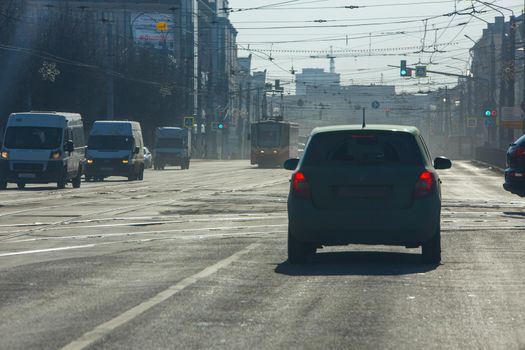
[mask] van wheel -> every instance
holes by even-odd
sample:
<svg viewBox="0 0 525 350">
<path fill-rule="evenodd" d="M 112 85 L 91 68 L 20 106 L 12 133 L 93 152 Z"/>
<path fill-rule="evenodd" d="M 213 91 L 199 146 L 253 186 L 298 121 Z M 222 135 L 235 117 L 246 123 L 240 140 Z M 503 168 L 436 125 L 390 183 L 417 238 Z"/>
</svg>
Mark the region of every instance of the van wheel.
<svg viewBox="0 0 525 350">
<path fill-rule="evenodd" d="M 6 190 L 7 188 L 7 181 L 0 180 L 0 190 Z"/>
<path fill-rule="evenodd" d="M 20 190 L 24 189 L 26 185 L 26 184 L 22 182 L 18 182 L 17 184 L 17 188 Z"/>
<path fill-rule="evenodd" d="M 308 257 L 315 254 L 316 250 L 315 245 L 298 241 L 292 234 L 292 230 L 289 225 L 288 232 L 288 263 L 295 264 L 302 263 L 306 262 Z"/>
<path fill-rule="evenodd" d="M 57 181 L 57 188 L 60 189 L 64 189 L 66 186 L 66 179 L 64 178 L 62 178 Z"/>
<path fill-rule="evenodd" d="M 79 171 L 76 177 L 72 179 L 72 182 L 73 188 L 80 188 L 81 184 L 81 179 L 82 173 L 80 168 Z"/>
<path fill-rule="evenodd" d="M 422 244 L 422 257 L 424 263 L 439 264 L 441 261 L 441 248 L 440 229 L 440 225 L 438 224 L 435 234 L 430 240 Z"/>
</svg>

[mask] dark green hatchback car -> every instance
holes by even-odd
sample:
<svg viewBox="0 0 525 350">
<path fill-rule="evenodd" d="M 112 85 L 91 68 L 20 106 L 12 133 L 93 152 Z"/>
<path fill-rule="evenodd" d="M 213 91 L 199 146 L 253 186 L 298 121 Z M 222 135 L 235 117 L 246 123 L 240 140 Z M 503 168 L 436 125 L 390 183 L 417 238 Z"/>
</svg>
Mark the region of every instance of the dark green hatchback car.
<svg viewBox="0 0 525 350">
<path fill-rule="evenodd" d="M 441 198 L 440 179 L 435 169 L 446 169 L 451 167 L 451 161 L 441 156 L 433 160 L 418 129 L 414 127 L 391 125 L 372 125 L 364 127 L 356 125 L 317 128 L 312 133 L 302 158 L 286 160 L 284 167 L 293 171 L 288 202 L 288 260 L 292 263 L 302 263 L 321 246 L 356 244 L 375 244 L 414 247 L 422 246 L 423 261 L 430 263 L 439 263 L 441 259 L 440 228 Z"/>
</svg>

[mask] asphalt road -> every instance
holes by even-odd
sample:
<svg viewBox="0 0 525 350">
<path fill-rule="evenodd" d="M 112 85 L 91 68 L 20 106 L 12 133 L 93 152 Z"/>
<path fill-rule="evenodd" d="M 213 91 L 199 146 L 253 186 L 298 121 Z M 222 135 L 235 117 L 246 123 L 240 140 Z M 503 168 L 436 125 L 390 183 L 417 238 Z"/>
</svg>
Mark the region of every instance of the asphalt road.
<svg viewBox="0 0 525 350">
<path fill-rule="evenodd" d="M 278 169 L 259 169 L 249 166 L 247 161 L 194 162 L 189 170 L 146 171 L 144 181 L 129 182 L 117 177 L 101 183 L 83 183 L 80 189 L 28 185 L 27 190 L 19 191 L 12 185 L 0 195 L 0 349 L 340 349 L 525 349 L 525 201 L 502 190 L 502 176 L 493 170 L 467 162 L 455 162 L 451 170 L 442 171 L 443 189 L 442 240 L 443 258 L 441 266 L 421 264 L 419 248 L 352 246 L 322 249 L 311 264 L 293 266 L 286 263 L 286 199 L 290 172 Z"/>
</svg>

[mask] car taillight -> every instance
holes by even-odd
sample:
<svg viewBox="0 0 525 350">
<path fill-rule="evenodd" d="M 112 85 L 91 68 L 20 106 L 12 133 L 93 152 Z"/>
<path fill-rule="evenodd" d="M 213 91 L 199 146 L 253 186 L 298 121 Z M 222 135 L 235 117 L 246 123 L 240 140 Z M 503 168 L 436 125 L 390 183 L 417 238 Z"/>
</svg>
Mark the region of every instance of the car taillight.
<svg viewBox="0 0 525 350">
<path fill-rule="evenodd" d="M 434 176 L 430 171 L 424 170 L 420 175 L 416 183 L 415 188 L 414 196 L 417 198 L 420 198 L 425 196 L 429 194 L 433 190 L 435 181 Z"/>
<path fill-rule="evenodd" d="M 515 149 L 513 153 L 514 153 L 514 156 L 519 157 L 524 157 L 525 155 L 525 148 L 521 147 L 519 147 Z"/>
<path fill-rule="evenodd" d="M 293 193 L 298 196 L 301 197 L 306 198 L 310 198 L 311 192 L 310 186 L 306 179 L 305 175 L 302 172 L 298 171 L 293 174 L 292 179 L 292 185 Z"/>
</svg>

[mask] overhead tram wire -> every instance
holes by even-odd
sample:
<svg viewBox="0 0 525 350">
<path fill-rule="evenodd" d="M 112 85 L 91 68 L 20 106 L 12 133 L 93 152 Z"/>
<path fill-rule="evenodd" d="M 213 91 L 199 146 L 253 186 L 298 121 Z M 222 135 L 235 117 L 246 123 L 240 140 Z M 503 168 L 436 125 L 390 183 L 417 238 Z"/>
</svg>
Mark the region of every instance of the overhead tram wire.
<svg viewBox="0 0 525 350">
<path fill-rule="evenodd" d="M 240 43 L 247 45 L 280 44 L 300 43 L 315 42 L 343 41 L 362 39 L 366 39 L 370 37 L 369 33 L 356 33 L 350 37 L 344 36 L 336 37 L 332 37 L 324 39 L 301 39 L 278 41 L 262 41 L 256 42 L 252 41 L 248 42 L 244 42 L 240 41 Z M 373 31 L 371 37 L 377 37 L 393 35 L 416 34 L 421 34 L 422 32 L 419 26 L 410 28 L 418 28 L 417 30 L 411 31 L 403 30 L 398 31 L 400 32 L 395 32 L 396 29 L 391 29 L 389 33 L 375 34 L 375 36 Z M 447 26 L 431 29 L 434 30 L 442 30 L 447 29 L 451 27 L 450 22 L 446 20 Z M 453 25 L 454 26 L 459 26 L 467 24 L 466 22 L 460 22 Z M 362 35 L 362 37 L 357 37 L 354 35 Z M 442 17 L 442 15 L 436 17 Z M 460 19 L 455 19 L 458 21 Z"/>
<path fill-rule="evenodd" d="M 280 7 L 272 8 L 274 7 L 262 8 L 228 8 L 226 12 L 234 13 L 247 11 L 260 10 L 309 10 L 332 9 L 345 9 L 354 10 L 368 8 L 387 7 L 402 6 L 425 5 L 431 5 L 449 3 L 455 3 L 455 0 L 449 0 L 445 1 L 438 1 L 416 2 L 395 3 L 391 3 L 372 5 L 358 5 L 336 6 L 310 7 Z"/>
</svg>

